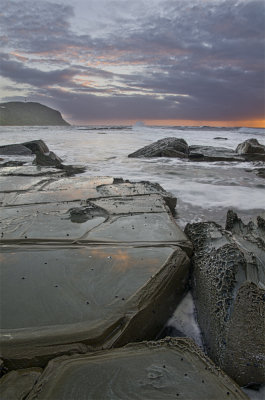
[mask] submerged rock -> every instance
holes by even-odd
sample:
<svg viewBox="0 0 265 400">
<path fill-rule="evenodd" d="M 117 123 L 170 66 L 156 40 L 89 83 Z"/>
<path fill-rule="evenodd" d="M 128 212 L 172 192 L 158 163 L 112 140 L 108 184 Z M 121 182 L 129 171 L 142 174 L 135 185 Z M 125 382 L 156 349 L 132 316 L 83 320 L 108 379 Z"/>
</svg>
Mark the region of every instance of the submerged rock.
<svg viewBox="0 0 265 400">
<path fill-rule="evenodd" d="M 257 225 L 253 222 L 245 226 L 235 213 L 229 212 L 226 227 L 230 232 L 226 231 L 214 222 L 209 222 L 193 224 L 188 224 L 185 231 L 194 246 L 192 285 L 199 323 L 208 355 L 230 376 L 241 385 L 246 385 L 250 383 L 263 383 L 265 379 L 264 363 L 265 333 L 264 328 L 265 306 L 264 302 L 265 290 L 264 258 L 265 253 L 264 238 L 264 219 L 258 218 Z"/>
<path fill-rule="evenodd" d="M 24 165 L 26 163 L 22 161 L 8 161 L 0 164 L 0 168 L 9 167 L 19 167 Z"/>
<path fill-rule="evenodd" d="M 244 158 L 239 156 L 237 153 L 232 150 L 223 147 L 203 146 L 196 145 L 192 146 L 189 146 L 189 153 L 190 151 L 189 157 L 191 160 L 202 161 L 244 161 Z"/>
<path fill-rule="evenodd" d="M 265 168 L 258 168 L 254 169 L 254 170 L 257 176 L 262 177 L 260 178 L 265 178 Z"/>
<path fill-rule="evenodd" d="M 184 139 L 175 138 L 170 136 L 169 138 L 165 138 L 144 147 L 135 152 L 128 155 L 128 157 L 136 157 L 134 158 L 141 157 L 170 157 L 187 158 L 189 153 L 188 145 Z"/>
<path fill-rule="evenodd" d="M 27 400 L 39 400 L 62 399 L 69 400 L 92 399 L 127 399 L 164 400 L 182 398 L 182 399 L 199 400 L 212 399 L 216 400 L 233 399 L 248 399 L 239 387 L 210 361 L 191 340 L 182 338 L 174 339 L 166 338 L 165 340 L 130 344 L 122 348 L 85 354 L 81 356 L 63 357 L 51 361 L 36 385 L 27 398 Z"/>
</svg>

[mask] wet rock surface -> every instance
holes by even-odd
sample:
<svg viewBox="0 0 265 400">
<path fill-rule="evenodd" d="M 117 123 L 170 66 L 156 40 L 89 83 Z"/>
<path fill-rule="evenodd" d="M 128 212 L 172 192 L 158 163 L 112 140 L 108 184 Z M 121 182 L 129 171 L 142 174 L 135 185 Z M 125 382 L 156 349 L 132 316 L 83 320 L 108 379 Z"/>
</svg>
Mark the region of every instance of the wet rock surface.
<svg viewBox="0 0 265 400">
<path fill-rule="evenodd" d="M 122 348 L 86 354 L 82 356 L 62 357 L 51 361 L 36 385 L 27 398 L 27 400 L 62 399 L 71 400 L 78 399 L 143 399 L 158 400 L 179 398 L 197 400 L 213 399 L 217 400 L 230 399 L 248 399 L 238 386 L 211 362 L 190 339 L 167 339 L 161 341 L 130 344 Z"/>
<path fill-rule="evenodd" d="M 38 167 L 43 167 L 56 168 L 64 171 L 65 176 L 71 176 L 77 174 L 83 173 L 87 169 L 83 166 L 77 165 L 67 165 L 63 164 L 62 159 L 55 154 L 54 152 L 50 151 L 48 147 L 43 140 L 35 140 L 19 144 L 15 144 L 0 146 L 0 154 L 8 156 L 13 155 L 17 157 L 20 156 L 29 157 L 35 154 L 35 157 L 32 163 Z M 7 167 L 13 167 L 25 165 L 26 161 L 10 160 L 0 164 L 0 168 Z M 47 168 L 44 173 L 49 174 Z M 5 175 L 8 175 L 6 168 L 5 171 Z M 29 171 L 25 174 L 29 176 Z M 17 170 L 17 174 L 19 174 L 19 170 Z M 13 169 L 13 176 L 15 172 Z M 28 167 L 26 170 L 30 170 Z"/>
<path fill-rule="evenodd" d="M 191 160 L 202 161 L 244 161 L 244 158 L 240 156 L 234 151 L 223 147 L 203 146 L 199 146 L 195 145 L 189 147 L 189 157 Z"/>
<path fill-rule="evenodd" d="M 265 287 L 265 270 L 264 219 L 260 217 L 246 225 L 240 220 L 234 212 L 230 211 L 227 216 L 226 231 L 214 222 L 188 224 L 185 231 L 194 246 L 192 281 L 193 292 L 198 316 L 198 320 L 202 333 L 207 353 L 225 372 L 241 385 L 246 385 L 252 383 L 264 383 L 265 379 L 264 362 L 265 337 L 264 325 L 265 309 L 264 305 Z"/>
<path fill-rule="evenodd" d="M 258 168 L 254 170 L 257 176 L 258 175 L 260 177 L 265 178 L 265 168 Z"/>
<path fill-rule="evenodd" d="M 256 139 L 250 139 L 238 145 L 236 149 L 234 150 L 228 148 L 222 147 L 195 145 L 189 146 L 185 140 L 181 138 L 164 138 L 142 148 L 133 153 L 129 154 L 128 157 L 147 157 L 145 158 L 154 157 L 175 157 L 188 159 L 196 161 L 225 161 L 229 162 L 234 161 L 265 161 L 265 146 L 261 145 Z M 228 138 L 216 137 L 215 140 L 226 140 Z"/>
<path fill-rule="evenodd" d="M 51 151 L 47 154 L 38 151 L 34 154 L 36 154 L 36 157 L 32 163 L 40 166 L 48 166 L 61 167 L 62 163 L 62 161 L 55 153 Z"/>
<path fill-rule="evenodd" d="M 38 152 L 45 153 L 49 153 L 49 149 L 48 147 L 43 140 L 39 139 L 40 140 L 35 140 L 22 143 L 22 145 L 26 147 L 32 151 L 32 153 L 36 154 Z"/>
<path fill-rule="evenodd" d="M 236 149 L 236 152 L 244 156 L 246 160 L 255 161 L 265 161 L 265 146 L 259 143 L 257 139 L 252 138 L 247 140 L 242 143 L 239 144 Z"/>
<path fill-rule="evenodd" d="M 189 153 L 188 145 L 184 139 L 180 139 L 172 137 L 171 138 L 167 138 L 159 140 L 156 142 L 141 149 L 129 155 L 128 157 L 170 157 L 187 158 Z"/>
<path fill-rule="evenodd" d="M 1 400 L 24 400 L 29 393 L 32 389 L 35 384 L 42 373 L 43 370 L 40 368 L 30 368 L 22 370 L 12 371 L 5 375 L 0 381 L 0 396 Z"/>
<path fill-rule="evenodd" d="M 21 155 L 25 156 L 32 155 L 32 151 L 28 148 L 22 144 L 9 144 L 11 145 L 6 145 L 0 146 L 0 154 L 3 155 Z"/>
<path fill-rule="evenodd" d="M 5 287 L 2 298 L 2 334 L 1 345 L 3 360 L 9 369 L 39 366 L 45 366 L 49 359 L 65 354 L 86 352 L 90 347 L 98 348 L 123 345 L 132 341 L 154 338 L 161 329 L 185 291 L 189 270 L 189 257 L 192 247 L 186 236 L 175 223 L 168 205 L 176 204 L 176 199 L 158 185 L 145 182 L 134 183 L 109 177 L 64 177 L 58 169 L 25 166 L 4 168 L 0 170 L 1 188 L 1 281 Z"/>
</svg>

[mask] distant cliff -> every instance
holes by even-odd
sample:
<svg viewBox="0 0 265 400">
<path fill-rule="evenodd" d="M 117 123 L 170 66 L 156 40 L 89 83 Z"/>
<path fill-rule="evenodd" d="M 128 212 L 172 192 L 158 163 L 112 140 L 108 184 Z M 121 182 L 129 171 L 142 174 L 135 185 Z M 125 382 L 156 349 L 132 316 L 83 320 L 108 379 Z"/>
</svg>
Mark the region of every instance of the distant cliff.
<svg viewBox="0 0 265 400">
<path fill-rule="evenodd" d="M 69 125 L 62 117 L 60 112 L 48 107 L 38 103 L 34 102 L 9 102 L 5 103 L 0 103 L 0 125 L 65 125 Z"/>
</svg>

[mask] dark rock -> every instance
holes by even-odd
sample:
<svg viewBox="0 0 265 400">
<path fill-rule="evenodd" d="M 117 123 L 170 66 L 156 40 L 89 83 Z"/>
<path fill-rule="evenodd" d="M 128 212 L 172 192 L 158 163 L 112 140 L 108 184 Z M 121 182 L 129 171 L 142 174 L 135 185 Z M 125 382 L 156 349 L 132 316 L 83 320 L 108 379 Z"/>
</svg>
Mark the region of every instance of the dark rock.
<svg viewBox="0 0 265 400">
<path fill-rule="evenodd" d="M 1 379 L 3 375 L 4 376 L 8 371 L 8 369 L 6 368 L 2 359 L 0 359 L 0 377 Z"/>
<path fill-rule="evenodd" d="M 36 152 L 36 157 L 33 162 L 34 165 L 45 166 L 51 166 L 59 168 L 63 168 L 62 161 L 54 152 L 50 151 L 50 152 L 46 154 L 39 151 Z"/>
<path fill-rule="evenodd" d="M 236 149 L 236 152 L 240 154 L 251 154 L 256 153 L 265 154 L 265 146 L 259 143 L 257 139 L 251 138 L 253 139 L 249 139 L 239 144 Z"/>
<path fill-rule="evenodd" d="M 228 138 L 220 137 L 215 137 L 214 140 L 228 140 Z"/>
<path fill-rule="evenodd" d="M 39 139 L 41 140 L 35 140 L 27 142 L 22 143 L 22 145 L 26 147 L 32 151 L 32 153 L 36 154 L 36 152 L 47 153 L 49 152 L 49 148 L 48 147 L 43 140 Z"/>
<path fill-rule="evenodd" d="M 262 177 L 260 178 L 265 178 L 265 168 L 258 168 L 253 170 L 255 171 L 255 172 L 257 176 Z"/>
<path fill-rule="evenodd" d="M 165 138 L 158 141 L 142 148 L 135 152 L 128 155 L 128 157 L 136 158 L 141 157 L 170 157 L 187 158 L 189 153 L 188 145 L 184 139 L 169 137 L 171 138 Z"/>
<path fill-rule="evenodd" d="M 3 155 L 15 155 L 28 156 L 32 155 L 32 151 L 28 148 L 22 144 L 12 144 L 8 145 L 0 146 L 0 154 Z"/>
<path fill-rule="evenodd" d="M 265 161 L 265 146 L 259 143 L 257 139 L 252 138 L 245 141 L 241 143 L 237 146 L 236 151 L 239 154 L 243 155 L 246 160 L 249 161 Z"/>
<path fill-rule="evenodd" d="M 60 112 L 48 107 L 38 103 L 34 102 L 9 102 L 5 103 L 0 103 L 0 125 L 16 125 L 20 126 L 27 125 L 34 125 L 38 126 L 49 125 L 69 125 L 61 116 Z"/>
<path fill-rule="evenodd" d="M 189 157 L 191 160 L 206 161 L 244 161 L 244 158 L 240 156 L 235 152 L 232 150 L 222 147 L 204 146 L 194 145 L 189 147 L 189 151 L 190 151 Z"/>
<path fill-rule="evenodd" d="M 65 171 L 66 176 L 72 176 L 78 174 L 84 173 L 86 171 L 86 167 L 81 165 L 66 165 L 62 164 L 58 167 L 61 169 Z"/>
<path fill-rule="evenodd" d="M 8 161 L 0 164 L 0 168 L 7 167 L 16 167 L 21 166 L 25 164 L 25 162 L 19 161 Z"/>
<path fill-rule="evenodd" d="M 264 352 L 264 319 L 265 315 L 264 300 L 265 293 L 264 288 L 264 265 L 265 255 L 263 217 L 258 218 L 258 223 L 252 222 L 245 226 L 235 213 L 229 211 L 226 226 L 230 232 L 224 230 L 214 222 L 207 222 L 187 225 L 185 232 L 192 242 L 194 247 L 192 287 L 199 323 L 207 352 L 214 362 L 219 366 L 240 385 L 246 385 L 250 383 L 264 383 L 265 375 L 261 359 Z"/>
<path fill-rule="evenodd" d="M 234 151 L 230 149 L 222 147 L 204 146 L 195 145 L 193 146 L 189 146 L 184 139 L 176 138 L 165 138 L 142 148 L 135 152 L 128 155 L 128 157 L 147 157 L 145 158 L 154 157 L 175 157 L 188 159 L 198 161 L 245 161 L 245 158 Z"/>
</svg>

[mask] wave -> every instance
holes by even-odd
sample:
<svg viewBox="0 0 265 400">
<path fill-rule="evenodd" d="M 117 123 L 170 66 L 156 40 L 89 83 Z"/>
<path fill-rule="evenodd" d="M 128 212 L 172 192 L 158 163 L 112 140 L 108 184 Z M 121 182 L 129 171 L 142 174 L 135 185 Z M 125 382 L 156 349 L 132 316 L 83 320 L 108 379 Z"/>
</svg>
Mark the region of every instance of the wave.
<svg viewBox="0 0 265 400">
<path fill-rule="evenodd" d="M 102 125 L 103 126 L 72 126 L 74 129 L 88 131 L 93 130 L 91 131 L 98 130 L 125 130 L 132 129 L 132 127 L 130 126 L 109 126 L 111 125 L 106 126 Z"/>
<path fill-rule="evenodd" d="M 248 134 L 260 135 L 265 136 L 265 129 L 263 128 L 251 128 L 243 127 L 238 129 L 238 133 L 242 134 L 246 134 L 250 135 Z"/>
</svg>

